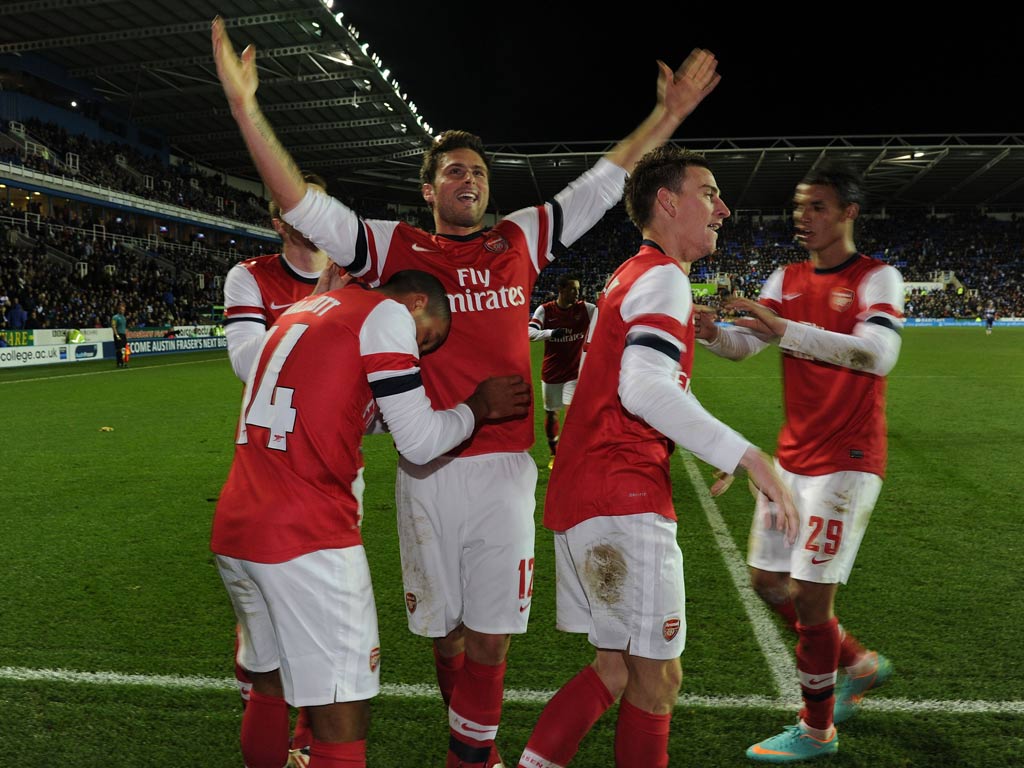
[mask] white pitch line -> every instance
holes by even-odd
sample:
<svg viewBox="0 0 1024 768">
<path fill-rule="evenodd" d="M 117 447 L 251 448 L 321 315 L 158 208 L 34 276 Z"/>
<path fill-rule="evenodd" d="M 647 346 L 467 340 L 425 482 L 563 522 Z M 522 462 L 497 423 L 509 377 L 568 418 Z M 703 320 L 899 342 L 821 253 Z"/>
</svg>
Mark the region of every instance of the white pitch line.
<svg viewBox="0 0 1024 768">
<path fill-rule="evenodd" d="M 6 385 L 80 377 L 100 375 L 125 375 L 123 370 L 115 368 L 115 369 L 48 376 L 43 376 L 32 378 L 0 381 L 0 385 Z M 138 371 L 152 369 L 186 365 L 203 364 L 213 362 L 222 362 L 218 357 L 205 360 L 186 361 L 150 366 L 145 366 L 133 368 L 129 367 L 128 371 Z"/>
<path fill-rule="evenodd" d="M 798 708 L 802 702 L 795 663 L 790 647 L 783 640 L 768 610 L 749 584 L 749 574 L 744 558 L 738 550 L 718 507 L 710 493 L 693 458 L 688 454 L 683 454 L 683 462 L 708 520 L 715 540 L 751 625 L 757 642 L 761 648 L 775 682 L 781 701 L 789 702 L 790 708 Z"/>
<path fill-rule="evenodd" d="M 237 685 L 233 678 L 211 678 L 196 676 L 126 674 L 111 672 L 80 672 L 63 669 L 34 669 L 10 667 L 0 667 L 0 680 L 18 682 L 47 682 L 117 686 L 145 686 L 181 690 L 236 691 Z M 889 699 L 874 697 L 861 702 L 864 710 L 902 714 L 929 712 L 956 714 L 999 714 L 1024 715 L 1024 701 L 930 700 Z M 790 701 L 760 696 L 709 696 L 681 695 L 676 706 L 715 709 L 765 709 L 791 711 L 794 704 Z M 439 695 L 434 684 L 402 684 L 384 683 L 381 688 L 381 696 L 387 698 L 414 699 L 435 699 Z M 555 690 L 505 689 L 504 701 L 533 704 L 546 704 L 554 694 Z"/>
</svg>

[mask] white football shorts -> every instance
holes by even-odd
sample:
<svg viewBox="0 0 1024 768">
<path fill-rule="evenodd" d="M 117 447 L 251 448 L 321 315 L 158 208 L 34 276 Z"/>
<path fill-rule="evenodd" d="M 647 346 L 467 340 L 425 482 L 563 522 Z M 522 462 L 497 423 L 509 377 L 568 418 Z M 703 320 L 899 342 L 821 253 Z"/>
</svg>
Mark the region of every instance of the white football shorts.
<svg viewBox="0 0 1024 768">
<path fill-rule="evenodd" d="M 319 550 L 282 563 L 264 564 L 217 555 L 217 565 L 235 611 L 239 627 L 237 663 L 251 672 L 269 672 L 279 667 L 286 701 L 296 707 L 365 700 L 377 695 L 380 685 L 380 644 L 372 585 L 364 547 L 354 546 L 338 549 Z"/>
<path fill-rule="evenodd" d="M 561 383 L 551 383 L 541 382 L 544 410 L 550 412 L 556 412 L 571 404 L 578 380 Z"/>
<path fill-rule="evenodd" d="M 563 631 L 588 634 L 588 641 L 599 650 L 628 650 L 630 655 L 658 660 L 679 658 L 685 646 L 686 632 L 683 557 L 676 539 L 677 524 L 656 513 L 594 517 L 565 531 L 554 533 L 557 585 L 557 628 Z"/>
<path fill-rule="evenodd" d="M 396 504 L 408 626 L 414 634 L 434 638 L 443 637 L 462 624 L 475 631 L 488 634 L 520 634 L 526 632 L 532 596 L 534 563 L 536 464 L 527 452 L 488 454 L 461 458 L 441 457 L 421 467 L 400 458 L 396 481 Z"/>
<path fill-rule="evenodd" d="M 784 470 L 776 461 L 776 468 L 781 478 L 789 487 L 800 515 L 801 531 L 795 544 L 787 546 L 783 533 L 768 528 L 765 518 L 772 505 L 763 494 L 758 494 L 748 547 L 748 565 L 765 571 L 790 573 L 792 578 L 817 583 L 847 583 L 858 551 L 882 486 L 882 478 L 874 474 L 854 471 L 845 471 L 819 476 L 798 475 Z"/>
</svg>

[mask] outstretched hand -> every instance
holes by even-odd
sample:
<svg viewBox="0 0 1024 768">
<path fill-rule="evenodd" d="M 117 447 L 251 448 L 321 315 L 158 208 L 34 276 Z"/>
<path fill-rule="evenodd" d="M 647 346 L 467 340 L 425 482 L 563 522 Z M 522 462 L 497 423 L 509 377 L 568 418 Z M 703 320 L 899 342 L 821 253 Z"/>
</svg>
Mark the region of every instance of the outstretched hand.
<svg viewBox="0 0 1024 768">
<path fill-rule="evenodd" d="M 213 53 L 218 77 L 223 87 L 225 95 L 232 109 L 241 108 L 254 99 L 258 84 L 258 75 L 255 63 L 256 53 L 254 46 L 250 44 L 243 51 L 239 58 L 227 34 L 223 19 L 218 15 L 212 22 L 211 33 Z"/>
<path fill-rule="evenodd" d="M 782 337 L 785 333 L 787 326 L 787 321 L 779 316 L 769 308 L 757 302 L 742 298 L 732 298 L 726 302 L 726 308 L 735 311 L 747 312 L 750 317 L 735 319 L 736 325 L 750 329 L 763 340 L 770 340 Z"/>
<path fill-rule="evenodd" d="M 770 457 L 758 448 L 751 446 L 745 453 L 739 464 L 747 470 L 751 481 L 768 500 L 766 526 L 770 529 L 774 529 L 783 533 L 788 544 L 794 544 L 799 533 L 800 525 L 799 514 L 789 489 L 779 476 Z"/>
<path fill-rule="evenodd" d="M 685 119 L 718 84 L 722 76 L 716 72 L 717 59 L 711 52 L 704 49 L 695 48 L 674 73 L 665 62 L 659 61 L 658 102 L 680 122 Z"/>
<path fill-rule="evenodd" d="M 465 402 L 473 411 L 477 424 L 484 420 L 494 420 L 517 416 L 522 416 L 528 413 L 531 400 L 530 385 L 519 375 L 488 378 L 479 384 L 475 391 Z"/>
<path fill-rule="evenodd" d="M 710 342 L 714 342 L 718 335 L 719 330 L 716 324 L 717 318 L 717 313 L 715 309 L 709 306 L 694 304 L 692 310 L 692 316 L 695 334 L 696 338 Z"/>
</svg>

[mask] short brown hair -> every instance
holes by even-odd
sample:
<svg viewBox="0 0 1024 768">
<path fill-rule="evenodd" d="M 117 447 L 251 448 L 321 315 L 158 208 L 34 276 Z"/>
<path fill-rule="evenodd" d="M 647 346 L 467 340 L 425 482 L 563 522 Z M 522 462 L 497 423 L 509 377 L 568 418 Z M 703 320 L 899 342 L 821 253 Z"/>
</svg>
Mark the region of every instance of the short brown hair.
<svg viewBox="0 0 1024 768">
<path fill-rule="evenodd" d="M 711 169 L 704 155 L 688 150 L 665 145 L 648 152 L 642 157 L 626 181 L 624 191 L 626 210 L 632 222 L 641 230 L 650 223 L 658 190 L 663 187 L 680 193 L 689 165 Z"/>
<path fill-rule="evenodd" d="M 481 156 L 489 175 L 490 171 L 490 161 L 485 152 L 482 140 L 474 134 L 459 130 L 448 130 L 436 137 L 430 148 L 425 151 L 420 171 L 420 180 L 422 184 L 433 184 L 441 156 L 448 152 L 465 148 L 472 150 Z"/>
</svg>

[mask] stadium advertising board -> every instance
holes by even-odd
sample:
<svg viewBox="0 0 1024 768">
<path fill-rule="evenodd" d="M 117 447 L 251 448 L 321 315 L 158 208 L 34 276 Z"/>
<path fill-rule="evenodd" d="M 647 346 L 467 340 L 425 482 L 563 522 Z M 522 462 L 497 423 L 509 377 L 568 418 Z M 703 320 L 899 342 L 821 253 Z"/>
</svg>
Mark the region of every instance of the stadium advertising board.
<svg viewBox="0 0 1024 768">
<path fill-rule="evenodd" d="M 65 363 L 88 360 L 102 359 L 104 355 L 104 349 L 102 343 L 85 343 L 79 344 L 44 345 L 31 347 L 12 347 L 0 348 L 0 368 L 22 367 L 26 366 Z"/>
<path fill-rule="evenodd" d="M 70 329 L 37 329 L 33 332 L 34 336 L 32 343 L 36 346 L 45 346 L 64 345 L 68 343 L 68 334 Z M 100 344 L 104 342 L 113 342 L 113 330 L 109 328 L 87 328 L 79 330 L 87 343 Z"/>
<path fill-rule="evenodd" d="M 208 337 L 161 338 L 149 339 L 133 339 L 129 341 L 132 357 L 143 355 L 223 349 L 227 349 L 227 342 L 226 337 Z"/>
</svg>

